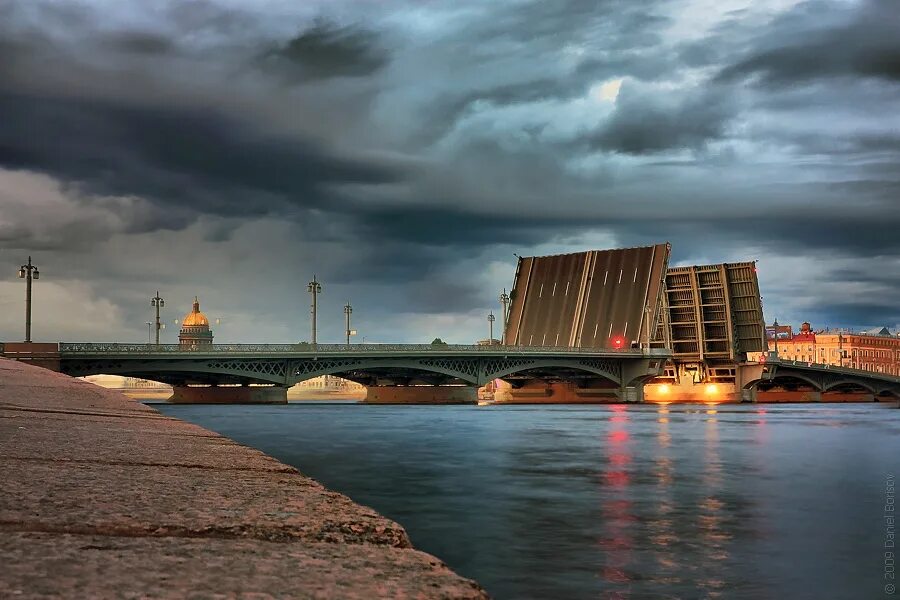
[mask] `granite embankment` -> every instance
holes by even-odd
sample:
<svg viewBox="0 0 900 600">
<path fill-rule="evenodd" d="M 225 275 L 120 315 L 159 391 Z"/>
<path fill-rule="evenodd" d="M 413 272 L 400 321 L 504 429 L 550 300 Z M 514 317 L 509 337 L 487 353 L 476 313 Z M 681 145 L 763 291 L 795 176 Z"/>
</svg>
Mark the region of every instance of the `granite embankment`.
<svg viewBox="0 0 900 600">
<path fill-rule="evenodd" d="M 403 527 L 304 476 L 269 456 L 202 428 L 163 415 L 120 394 L 40 368 L 0 359 L 0 572 L 0 597 L 155 598 L 487 598 L 478 585 L 453 573 L 436 558 L 413 549 Z"/>
</svg>

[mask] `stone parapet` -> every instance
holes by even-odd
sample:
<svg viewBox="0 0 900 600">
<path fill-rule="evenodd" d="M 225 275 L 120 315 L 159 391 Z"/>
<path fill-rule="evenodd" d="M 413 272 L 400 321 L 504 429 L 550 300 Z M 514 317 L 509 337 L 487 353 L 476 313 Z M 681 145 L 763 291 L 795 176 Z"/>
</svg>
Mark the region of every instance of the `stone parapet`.
<svg viewBox="0 0 900 600">
<path fill-rule="evenodd" d="M 0 597 L 120 597 L 487 598 L 476 583 L 457 576 L 436 558 L 413 549 L 403 527 L 304 476 L 267 455 L 200 427 L 171 418 L 118 393 L 23 363 L 0 359 L 0 471 L 4 472 L 0 498 Z"/>
</svg>

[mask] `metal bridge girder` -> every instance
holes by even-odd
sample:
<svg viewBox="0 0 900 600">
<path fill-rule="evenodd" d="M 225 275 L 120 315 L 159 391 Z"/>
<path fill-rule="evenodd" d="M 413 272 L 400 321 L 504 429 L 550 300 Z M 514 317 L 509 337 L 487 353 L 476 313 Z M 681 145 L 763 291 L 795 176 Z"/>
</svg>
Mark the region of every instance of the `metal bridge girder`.
<svg viewBox="0 0 900 600">
<path fill-rule="evenodd" d="M 360 378 L 367 377 L 367 369 L 376 377 L 396 375 L 401 380 L 410 378 L 479 386 L 498 378 L 533 369 L 543 369 L 541 376 L 554 376 L 554 369 L 562 379 L 574 371 L 606 379 L 620 385 L 654 374 L 647 365 L 660 365 L 670 355 L 663 351 L 617 351 L 561 347 L 538 348 L 524 347 L 390 345 L 386 346 L 320 346 L 313 349 L 299 345 L 233 345 L 186 349 L 182 347 L 108 344 L 64 344 L 60 343 L 60 361 L 64 372 L 77 376 L 103 373 L 135 376 L 165 381 L 198 379 L 215 383 L 217 376 L 226 381 L 270 383 L 287 386 L 321 375 L 358 374 Z"/>
<path fill-rule="evenodd" d="M 361 371 L 379 369 L 387 369 L 408 370 L 435 373 L 452 377 L 473 385 L 478 385 L 478 358 L 387 358 L 380 357 L 372 358 L 322 358 L 290 360 L 287 384 L 291 385 L 320 376 L 337 374 L 349 371 Z"/>
<path fill-rule="evenodd" d="M 129 376 L 147 376 L 154 373 L 163 374 L 183 374 L 222 375 L 265 383 L 285 384 L 286 359 L 230 359 L 188 358 L 173 360 L 145 359 L 122 359 L 118 358 L 98 359 L 67 360 L 62 365 L 62 372 L 76 377 L 97 374 L 105 374 Z"/>
</svg>

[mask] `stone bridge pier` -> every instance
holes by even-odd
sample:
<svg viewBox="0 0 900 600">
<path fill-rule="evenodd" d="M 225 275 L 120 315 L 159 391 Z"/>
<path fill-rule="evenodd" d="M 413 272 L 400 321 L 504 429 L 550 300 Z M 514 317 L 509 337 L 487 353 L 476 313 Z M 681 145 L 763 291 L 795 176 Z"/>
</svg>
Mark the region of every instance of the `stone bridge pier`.
<svg viewBox="0 0 900 600">
<path fill-rule="evenodd" d="M 281 385 L 209 385 L 203 386 L 173 385 L 173 394 L 167 401 L 176 404 L 286 404 L 288 387 Z"/>
</svg>

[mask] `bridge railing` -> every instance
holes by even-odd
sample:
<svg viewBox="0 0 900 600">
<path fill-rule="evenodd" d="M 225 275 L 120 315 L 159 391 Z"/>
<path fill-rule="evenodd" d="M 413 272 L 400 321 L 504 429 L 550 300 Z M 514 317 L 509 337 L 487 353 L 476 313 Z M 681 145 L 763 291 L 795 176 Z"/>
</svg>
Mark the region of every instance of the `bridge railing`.
<svg viewBox="0 0 900 600">
<path fill-rule="evenodd" d="M 392 353 L 407 353 L 430 352 L 438 353 L 459 352 L 476 352 L 514 354 L 519 353 L 624 354 L 669 357 L 669 352 L 663 349 L 636 349 L 588 348 L 544 346 L 468 345 L 446 344 L 314 344 L 303 343 L 295 344 L 221 344 L 186 346 L 178 344 L 79 343 L 59 342 L 59 352 L 65 354 L 100 354 L 105 355 L 124 354 L 189 354 L 193 353 L 264 354 L 275 354 L 294 353 L 309 354 Z"/>
</svg>

